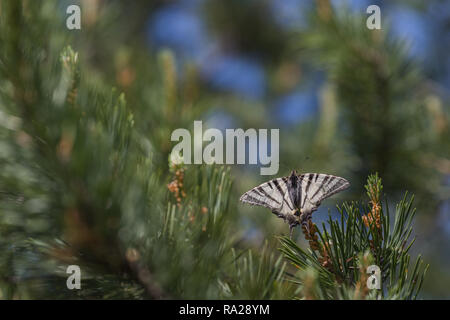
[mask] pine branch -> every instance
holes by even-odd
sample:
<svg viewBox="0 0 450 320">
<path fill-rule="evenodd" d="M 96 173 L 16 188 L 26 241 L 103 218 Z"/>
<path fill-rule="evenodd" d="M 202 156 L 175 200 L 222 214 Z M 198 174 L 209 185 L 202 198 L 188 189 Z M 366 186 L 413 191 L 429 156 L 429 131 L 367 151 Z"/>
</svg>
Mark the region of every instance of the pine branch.
<svg viewBox="0 0 450 320">
<path fill-rule="evenodd" d="M 305 238 L 309 241 L 309 248 L 305 250 L 286 237 L 280 238 L 281 246 L 280 250 L 288 261 L 300 270 L 300 278 L 296 278 L 306 292 L 304 297 L 329 298 L 359 298 L 416 299 L 422 285 L 428 266 L 424 266 L 422 258 L 418 257 L 412 269 L 410 269 L 410 256 L 408 252 L 415 240 L 408 241 L 412 232 L 412 222 L 416 211 L 412 207 L 413 197 L 408 198 L 406 193 L 403 200 L 398 204 L 396 209 L 394 225 L 390 224 L 387 205 L 381 205 L 381 195 L 382 187 L 381 180 L 376 174 L 368 177 L 366 188 L 369 199 L 369 213 L 356 203 L 344 203 L 342 207 L 338 207 L 341 217 L 341 222 L 335 221 L 329 215 L 328 225 L 322 224 L 322 232 L 311 221 L 310 232 L 305 234 Z M 382 288 L 379 292 L 375 291 L 369 293 L 366 284 L 367 279 L 366 268 L 372 264 L 378 265 L 381 271 Z M 311 292 L 311 282 L 317 281 L 315 292 Z M 304 272 L 309 275 L 305 278 Z"/>
</svg>

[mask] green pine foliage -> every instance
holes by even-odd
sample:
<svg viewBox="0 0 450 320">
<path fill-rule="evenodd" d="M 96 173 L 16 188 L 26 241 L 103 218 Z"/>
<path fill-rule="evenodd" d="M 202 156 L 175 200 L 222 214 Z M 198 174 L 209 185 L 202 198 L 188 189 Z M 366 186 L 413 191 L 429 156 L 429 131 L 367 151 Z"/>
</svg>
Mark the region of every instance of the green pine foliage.
<svg viewBox="0 0 450 320">
<path fill-rule="evenodd" d="M 411 239 L 412 222 L 416 210 L 412 208 L 413 197 L 406 195 L 396 206 L 393 223 L 391 223 L 388 205 L 382 205 L 380 200 L 382 188 L 381 181 L 377 174 L 368 177 L 366 188 L 368 195 L 371 200 L 368 208 L 355 202 L 345 203 L 338 208 L 341 217 L 340 221 L 333 221 L 330 215 L 327 224 L 322 223 L 322 231 L 312 222 L 309 233 L 305 228 L 305 236 L 309 241 L 310 248 L 303 249 L 290 239 L 286 237 L 280 238 L 281 244 L 281 251 L 288 260 L 296 267 L 302 271 L 299 276 L 294 276 L 293 281 L 299 285 L 305 298 L 316 299 L 416 299 L 422 285 L 427 268 L 420 256 L 411 265 L 409 251 L 415 239 Z M 372 265 L 379 266 L 381 286 L 380 290 L 369 291 L 367 284 L 368 278 L 371 274 L 367 275 L 367 268 Z"/>
<path fill-rule="evenodd" d="M 102 52 L 89 55 L 90 45 L 69 41 L 62 22 L 54 15 L 55 5 L 49 2 L 7 0 L 0 2 L 0 195 L 0 299 L 44 298 L 51 299 L 337 299 L 415 299 L 420 291 L 427 267 L 420 257 L 412 264 L 409 251 L 412 244 L 413 197 L 405 196 L 396 207 L 392 223 L 387 202 L 382 202 L 382 186 L 378 176 L 370 176 L 366 186 L 370 202 L 368 206 L 347 202 L 337 207 L 342 218 L 337 221 L 330 218 L 319 229 L 314 225 L 303 234 L 310 244 L 308 249 L 286 237 L 280 237 L 281 250 L 274 249 L 278 239 L 269 238 L 261 245 L 245 241 L 250 228 L 242 225 L 232 171 L 227 167 L 202 165 L 197 166 L 175 165 L 170 158 L 171 143 L 169 138 L 173 129 L 188 127 L 206 110 L 210 101 L 227 101 L 200 93 L 195 70 L 188 64 L 183 66 L 187 81 L 177 81 L 175 60 L 171 52 L 162 50 L 155 58 L 112 45 Z M 335 70 L 340 98 L 348 109 L 356 104 L 348 97 L 353 96 L 343 84 L 346 65 L 337 65 Z M 82 290 L 68 290 L 66 286 L 68 265 L 79 265 L 82 271 Z M 382 290 L 368 290 L 366 268 L 374 263 L 381 268 Z M 390 76 L 382 73 L 377 83 L 371 83 L 360 98 L 376 103 L 372 88 L 390 89 Z M 313 34 L 308 46 L 324 52 L 328 39 L 315 39 Z M 106 65 L 105 69 L 117 71 L 118 80 L 111 74 L 103 74 L 92 68 L 93 61 Z M 363 77 L 377 69 L 371 61 L 358 61 L 367 71 L 353 75 Z M 109 24 L 100 24 L 97 31 L 85 30 L 95 41 L 102 32 L 107 33 Z M 403 67 L 392 57 L 396 76 L 403 77 Z M 111 21 L 118 16 L 118 9 L 113 5 L 106 15 Z M 369 135 L 355 135 L 355 139 L 380 139 L 377 132 Z M 263 121 L 260 115 L 244 118 L 243 123 Z M 360 141 L 355 141 L 360 156 L 368 155 Z M 115 59 L 108 56 L 114 49 L 120 53 Z M 360 132 L 373 132 L 356 126 L 351 129 Z M 354 125 L 362 114 L 355 112 Z M 383 175 L 391 176 L 390 171 L 380 169 Z M 336 26 L 344 28 L 345 22 L 336 22 Z M 136 85 L 131 88 L 129 79 L 134 79 Z M 368 82 L 358 78 L 349 81 Z M 346 157 L 340 157 L 339 167 Z M 394 92 L 395 99 L 403 97 Z"/>
<path fill-rule="evenodd" d="M 383 17 L 383 30 L 370 30 L 365 27 L 367 15 L 362 14 L 354 14 L 343 6 L 333 11 L 328 1 L 318 1 L 323 4 L 318 6 L 317 13 L 310 16 L 312 27 L 297 36 L 299 40 L 296 46 L 310 62 L 328 71 L 328 76 L 341 111 L 340 116 L 346 129 L 342 138 L 346 141 L 344 146 L 352 146 L 355 179 L 362 185 L 365 178 L 372 172 L 377 172 L 384 177 L 387 186 L 393 197 L 400 199 L 405 185 L 419 194 L 418 204 L 421 209 L 428 210 L 435 207 L 442 198 L 435 191 L 439 185 L 443 168 L 438 165 L 439 160 L 448 156 L 448 147 L 442 147 L 442 138 L 448 134 L 448 128 L 437 123 L 448 116 L 444 108 L 429 105 L 436 96 L 436 91 L 430 81 L 426 80 L 416 63 L 408 54 L 408 43 L 391 37 L 388 17 Z"/>
<path fill-rule="evenodd" d="M 2 298 L 87 298 L 156 299 L 240 297 L 253 298 L 282 298 L 290 293 L 281 282 L 283 263 L 270 253 L 249 252 L 236 242 L 234 203 L 230 205 L 231 176 L 228 168 L 207 166 L 191 167 L 176 166 L 167 161 L 170 148 L 169 139 L 171 131 L 195 116 L 178 117 L 177 90 L 174 80 L 174 64 L 170 53 L 164 51 L 159 57 L 162 79 L 156 86 L 156 103 L 162 109 L 142 112 L 152 121 L 148 130 L 137 118 L 123 94 L 87 77 L 80 64 L 80 54 L 69 47 L 48 49 L 51 44 L 37 42 L 31 31 L 35 28 L 45 28 L 47 20 L 29 21 L 23 10 L 42 10 L 36 2 L 25 2 L 26 8 L 19 1 L 2 2 L 2 22 L 9 28 L 1 27 L 1 103 L 7 124 L 2 127 L 2 176 L 1 251 L 0 266 L 2 273 L 0 288 Z M 83 289 L 72 291 L 66 289 L 66 267 L 72 264 L 80 265 L 83 275 Z M 156 131 L 156 123 L 164 129 L 153 135 L 143 133 Z M 190 87 L 183 91 L 189 96 Z"/>
</svg>

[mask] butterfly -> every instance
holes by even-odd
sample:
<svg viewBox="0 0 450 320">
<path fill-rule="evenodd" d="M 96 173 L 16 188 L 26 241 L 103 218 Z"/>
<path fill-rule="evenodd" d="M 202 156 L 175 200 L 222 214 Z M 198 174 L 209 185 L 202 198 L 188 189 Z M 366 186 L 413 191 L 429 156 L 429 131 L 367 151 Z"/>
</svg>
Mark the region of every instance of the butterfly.
<svg viewBox="0 0 450 320">
<path fill-rule="evenodd" d="M 321 203 L 321 201 L 349 187 L 350 183 L 344 178 L 327 174 L 307 173 L 298 175 L 294 169 L 289 176 L 274 179 L 264 183 L 246 192 L 240 197 L 240 201 L 253 205 L 257 205 L 269 208 L 272 212 L 289 224 L 291 238 L 294 227 L 300 224 L 308 228 L 308 222 Z"/>
</svg>

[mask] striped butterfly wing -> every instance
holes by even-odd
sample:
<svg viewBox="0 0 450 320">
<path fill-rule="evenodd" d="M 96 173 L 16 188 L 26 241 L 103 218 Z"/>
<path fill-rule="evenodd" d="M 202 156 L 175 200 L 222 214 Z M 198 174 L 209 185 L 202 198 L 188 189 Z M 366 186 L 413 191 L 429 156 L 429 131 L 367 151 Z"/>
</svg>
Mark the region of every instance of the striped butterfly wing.
<svg viewBox="0 0 450 320">
<path fill-rule="evenodd" d="M 281 217 L 285 218 L 289 214 L 294 210 L 294 206 L 290 198 L 286 181 L 286 178 L 276 178 L 260 185 L 250 190 L 245 193 L 240 197 L 240 201 L 253 205 L 257 205 L 269 208 L 274 213 Z"/>
<path fill-rule="evenodd" d="M 314 207 L 318 207 L 320 205 L 321 201 L 339 192 L 348 188 L 350 184 L 347 180 L 341 177 L 325 174 L 310 173 L 306 173 L 299 176 L 299 178 L 302 182 L 301 184 L 304 195 L 303 201 L 301 204 L 302 208 L 305 204 L 307 198 Z"/>
</svg>

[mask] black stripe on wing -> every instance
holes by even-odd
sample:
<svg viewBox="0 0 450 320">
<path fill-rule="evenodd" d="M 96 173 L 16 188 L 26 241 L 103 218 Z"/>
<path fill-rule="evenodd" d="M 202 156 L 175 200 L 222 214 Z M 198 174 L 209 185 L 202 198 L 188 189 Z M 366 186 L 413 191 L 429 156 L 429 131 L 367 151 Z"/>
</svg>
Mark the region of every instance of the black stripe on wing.
<svg viewBox="0 0 450 320">
<path fill-rule="evenodd" d="M 310 179 L 314 181 L 308 191 L 307 196 L 312 203 L 320 203 L 324 199 L 329 197 L 339 192 L 348 188 L 350 184 L 346 179 L 337 176 L 324 174 L 316 174 L 313 176 L 310 174 L 305 174 L 304 176 L 313 177 Z"/>
<path fill-rule="evenodd" d="M 250 190 L 245 193 L 240 197 L 240 201 L 246 203 L 266 207 L 272 210 L 273 212 L 281 214 L 285 214 L 293 210 L 293 206 L 290 199 L 287 195 L 287 185 L 283 178 L 278 178 L 269 181 L 258 186 Z"/>
</svg>

